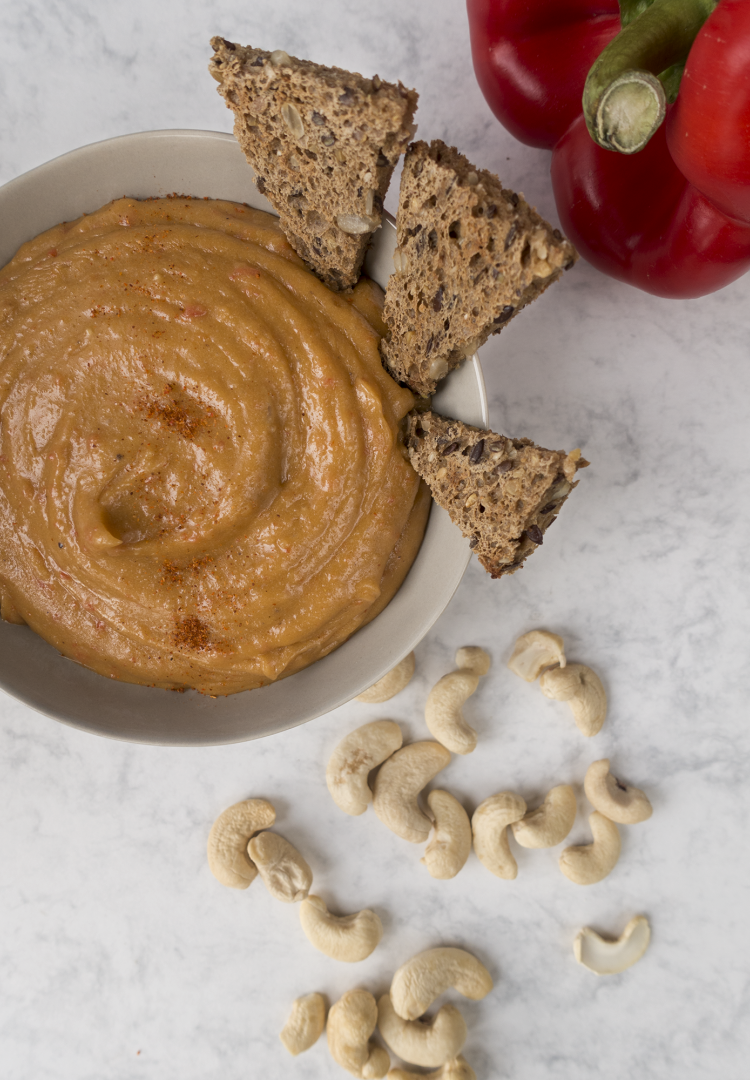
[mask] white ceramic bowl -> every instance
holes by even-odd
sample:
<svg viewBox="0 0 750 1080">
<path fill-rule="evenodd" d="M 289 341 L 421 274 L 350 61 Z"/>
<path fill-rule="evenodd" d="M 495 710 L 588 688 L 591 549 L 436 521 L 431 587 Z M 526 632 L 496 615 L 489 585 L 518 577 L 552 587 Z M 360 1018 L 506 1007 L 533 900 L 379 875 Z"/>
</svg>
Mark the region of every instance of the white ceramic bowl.
<svg viewBox="0 0 750 1080">
<path fill-rule="evenodd" d="M 446 607 L 461 579 L 470 558 L 469 546 L 443 510 L 433 505 L 422 547 L 401 589 L 383 612 L 331 654 L 302 671 L 267 687 L 215 700 L 192 691 L 181 694 L 109 680 L 66 659 L 28 628 L 0 622 L 0 688 L 43 714 L 86 731 L 125 740 L 171 745 L 209 745 L 244 741 L 290 728 L 338 707 L 376 681 L 420 641 Z M 232 135 L 208 131 L 168 130 L 128 135 L 83 147 L 41 166 L 0 188 L 0 267 L 6 263 L 22 243 L 62 221 L 74 219 L 120 196 L 162 196 L 173 192 L 239 201 L 273 213 L 271 205 L 256 189 L 249 166 Z M 475 357 L 446 379 L 434 402 L 437 409 L 469 423 L 487 426 L 486 398 L 479 360 Z M 394 220 L 387 216 L 365 261 L 365 272 L 384 287 L 391 271 L 395 240 Z"/>
</svg>

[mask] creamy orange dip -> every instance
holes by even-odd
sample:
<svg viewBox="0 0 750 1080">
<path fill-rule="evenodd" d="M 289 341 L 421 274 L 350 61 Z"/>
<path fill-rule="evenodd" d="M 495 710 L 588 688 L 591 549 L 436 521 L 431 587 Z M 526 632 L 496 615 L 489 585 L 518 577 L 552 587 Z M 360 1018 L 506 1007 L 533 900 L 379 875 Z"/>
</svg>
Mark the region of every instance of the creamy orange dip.
<svg viewBox="0 0 750 1080">
<path fill-rule="evenodd" d="M 349 299 L 333 294 L 304 267 L 271 216 L 233 203 L 175 198 L 158 200 L 121 199 L 75 222 L 58 226 L 26 244 L 0 273 L 0 596 L 3 618 L 27 623 L 62 653 L 108 677 L 167 688 L 191 687 L 216 696 L 254 688 L 299 670 L 331 651 L 384 608 L 401 583 L 419 548 L 430 504 L 399 440 L 400 423 L 415 401 L 386 374 L 378 354 L 381 290 L 363 280 Z"/>
</svg>

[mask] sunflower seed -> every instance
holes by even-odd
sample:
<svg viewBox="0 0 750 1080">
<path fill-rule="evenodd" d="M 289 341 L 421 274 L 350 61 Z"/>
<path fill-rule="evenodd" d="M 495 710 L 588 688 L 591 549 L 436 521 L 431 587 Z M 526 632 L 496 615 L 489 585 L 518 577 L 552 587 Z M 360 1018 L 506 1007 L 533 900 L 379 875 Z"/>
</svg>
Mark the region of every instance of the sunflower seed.
<svg viewBox="0 0 750 1080">
<path fill-rule="evenodd" d="M 301 116 L 296 107 L 290 103 L 285 103 L 281 108 L 281 115 L 284 122 L 292 135 L 297 139 L 301 139 L 304 135 L 305 131 Z"/>
</svg>

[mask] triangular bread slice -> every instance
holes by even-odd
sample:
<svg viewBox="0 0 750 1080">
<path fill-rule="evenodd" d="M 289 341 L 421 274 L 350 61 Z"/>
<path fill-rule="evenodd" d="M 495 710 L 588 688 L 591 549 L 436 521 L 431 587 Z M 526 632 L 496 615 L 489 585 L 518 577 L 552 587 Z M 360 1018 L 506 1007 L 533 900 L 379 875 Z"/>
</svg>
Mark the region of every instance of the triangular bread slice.
<svg viewBox="0 0 750 1080">
<path fill-rule="evenodd" d="M 273 52 L 242 46 L 215 36 L 210 43 L 215 51 L 208 69 L 219 84 L 219 91 L 235 114 L 234 133 L 255 173 L 258 189 L 267 196 L 280 217 L 281 228 L 297 252 L 329 287 L 340 291 L 356 284 L 369 239 L 381 223 L 383 201 L 394 168 L 415 130 L 413 123 L 418 94 L 402 86 L 297 59 L 280 50 Z"/>
<path fill-rule="evenodd" d="M 517 193 L 503 188 L 498 178 L 488 171 L 475 168 L 461 153 L 438 140 L 428 144 L 421 141 L 409 146 L 404 162 L 397 219 L 397 250 L 394 256 L 395 271 L 387 285 L 384 316 L 390 332 L 380 347 L 385 364 L 393 376 L 422 396 L 433 395 L 438 381 L 459 365 L 576 261 L 576 250 Z"/>
<path fill-rule="evenodd" d="M 436 502 L 445 509 L 464 534 L 484 567 L 494 578 L 516 571 L 533 551 L 542 544 L 544 533 L 577 483 L 574 479 L 577 470 L 588 465 L 577 449 L 569 453 L 544 449 L 525 438 L 514 439 L 427 411 L 409 415 L 406 443 L 413 467 L 429 486 Z"/>
</svg>

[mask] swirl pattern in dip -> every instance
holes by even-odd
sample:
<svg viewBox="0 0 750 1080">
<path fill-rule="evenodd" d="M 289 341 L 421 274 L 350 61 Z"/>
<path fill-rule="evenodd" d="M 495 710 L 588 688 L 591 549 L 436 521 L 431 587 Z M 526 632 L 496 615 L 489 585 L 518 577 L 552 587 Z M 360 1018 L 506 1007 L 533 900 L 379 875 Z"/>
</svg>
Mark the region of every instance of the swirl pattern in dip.
<svg viewBox="0 0 750 1080">
<path fill-rule="evenodd" d="M 402 582 L 421 541 L 430 503 L 399 441 L 400 423 L 415 399 L 391 379 L 379 362 L 377 287 L 363 280 L 350 298 L 335 295 L 305 269 L 271 216 L 233 203 L 173 198 L 141 202 L 123 198 L 78 221 L 59 226 L 29 242 L 0 273 L 0 596 L 4 618 L 26 623 L 66 655 L 111 678 L 170 688 L 193 687 L 216 696 L 256 687 L 300 669 L 334 649 L 385 606 Z"/>
</svg>

